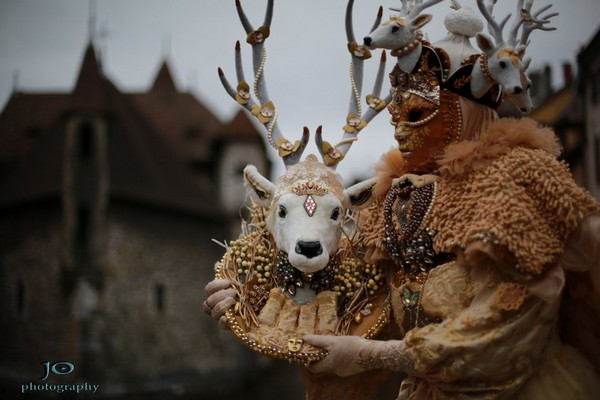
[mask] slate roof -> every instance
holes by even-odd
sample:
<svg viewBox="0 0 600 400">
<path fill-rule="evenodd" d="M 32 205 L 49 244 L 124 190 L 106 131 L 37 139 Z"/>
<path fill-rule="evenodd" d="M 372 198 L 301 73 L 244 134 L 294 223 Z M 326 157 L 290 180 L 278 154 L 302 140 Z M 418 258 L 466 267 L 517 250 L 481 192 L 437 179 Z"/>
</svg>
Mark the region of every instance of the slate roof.
<svg viewBox="0 0 600 400">
<path fill-rule="evenodd" d="M 220 212 L 216 199 L 217 192 L 209 176 L 192 172 L 187 164 L 190 159 L 210 159 L 211 142 L 224 129 L 219 120 L 190 94 L 178 92 L 166 64 L 162 66 L 149 93 L 122 94 L 101 71 L 92 45 L 86 49 L 75 88 L 72 93 L 14 93 L 0 116 L 0 208 L 20 203 L 61 196 L 66 124 L 70 116 L 79 113 L 101 115 L 108 124 L 110 183 L 110 198 L 131 201 L 211 217 L 218 216 Z M 241 133 L 252 136 L 245 126 Z M 243 123 L 234 120 L 235 124 L 243 128 Z M 253 134 L 260 140 L 256 129 Z"/>
</svg>

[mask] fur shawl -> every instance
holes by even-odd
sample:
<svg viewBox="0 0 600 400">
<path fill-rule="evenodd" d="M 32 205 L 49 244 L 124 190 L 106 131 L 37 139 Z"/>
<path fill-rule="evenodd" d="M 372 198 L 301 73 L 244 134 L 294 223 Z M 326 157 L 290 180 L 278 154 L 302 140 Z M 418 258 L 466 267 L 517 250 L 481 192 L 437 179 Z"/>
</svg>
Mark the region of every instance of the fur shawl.
<svg viewBox="0 0 600 400">
<path fill-rule="evenodd" d="M 523 147 L 531 149 L 541 149 L 556 157 L 561 153 L 561 147 L 552 129 L 539 126 L 537 122 L 528 118 L 519 119 L 505 118 L 494 122 L 486 132 L 476 141 L 464 141 L 449 145 L 438 161 L 440 175 L 445 178 L 451 178 L 463 175 L 470 172 L 482 169 L 493 160 L 508 153 L 516 147 Z M 404 161 L 398 149 L 394 148 L 383 155 L 379 163 L 375 168 L 378 179 L 377 184 L 374 189 L 374 195 L 378 197 L 383 195 L 391 188 L 392 180 L 404 174 Z"/>
</svg>

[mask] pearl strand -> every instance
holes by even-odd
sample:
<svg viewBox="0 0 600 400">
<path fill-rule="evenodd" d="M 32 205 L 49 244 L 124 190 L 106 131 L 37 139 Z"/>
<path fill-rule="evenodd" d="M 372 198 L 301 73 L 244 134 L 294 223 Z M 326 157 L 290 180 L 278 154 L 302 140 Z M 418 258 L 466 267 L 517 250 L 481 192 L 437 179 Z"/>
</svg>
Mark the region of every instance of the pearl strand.
<svg viewBox="0 0 600 400">
<path fill-rule="evenodd" d="M 488 61 L 488 57 L 487 53 L 482 53 L 480 57 L 480 67 L 483 75 L 485 79 L 489 80 L 487 81 L 495 82 L 495 80 L 491 75 L 489 71 Z"/>
<path fill-rule="evenodd" d="M 421 30 L 417 30 L 416 33 L 416 38 L 410 43 L 401 48 L 393 50 L 391 53 L 393 56 L 400 57 L 404 56 L 408 54 L 418 47 L 418 45 L 422 42 L 423 38 L 423 34 Z"/>
<path fill-rule="evenodd" d="M 407 121 L 402 121 L 401 123 L 403 126 L 416 127 L 429 123 L 432 120 L 439 114 L 440 110 L 441 109 L 436 109 L 432 114 L 425 118 L 421 120 L 413 122 Z"/>
</svg>

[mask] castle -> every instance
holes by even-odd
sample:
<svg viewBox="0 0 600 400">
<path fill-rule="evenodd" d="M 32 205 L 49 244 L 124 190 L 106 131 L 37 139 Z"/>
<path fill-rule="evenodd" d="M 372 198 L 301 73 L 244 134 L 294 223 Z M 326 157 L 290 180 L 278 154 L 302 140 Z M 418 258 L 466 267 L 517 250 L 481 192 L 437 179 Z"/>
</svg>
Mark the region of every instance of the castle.
<svg viewBox="0 0 600 400">
<path fill-rule="evenodd" d="M 3 393 L 16 393 L 21 384 L 40 380 L 43 362 L 68 362 L 75 366 L 73 374 L 52 377 L 61 381 L 103 384 L 96 396 L 137 398 L 130 393 L 144 394 L 141 399 L 160 392 L 160 398 L 192 391 L 213 398 L 242 390 L 234 384 L 215 384 L 229 375 L 251 367 L 254 359 L 231 343 L 232 337 L 201 311 L 205 284 L 214 277 L 213 265 L 225 251 L 212 241 L 234 238 L 239 228 L 239 208 L 244 199 L 241 171 L 250 162 L 268 176 L 271 170 L 262 138 L 243 112 L 224 125 L 190 93 L 178 91 L 166 62 L 162 64 L 150 89 L 144 93 L 122 93 L 103 72 L 92 43 L 86 48 L 75 87 L 71 93 L 13 93 L 0 117 L 0 352 L 0 382 Z"/>
</svg>

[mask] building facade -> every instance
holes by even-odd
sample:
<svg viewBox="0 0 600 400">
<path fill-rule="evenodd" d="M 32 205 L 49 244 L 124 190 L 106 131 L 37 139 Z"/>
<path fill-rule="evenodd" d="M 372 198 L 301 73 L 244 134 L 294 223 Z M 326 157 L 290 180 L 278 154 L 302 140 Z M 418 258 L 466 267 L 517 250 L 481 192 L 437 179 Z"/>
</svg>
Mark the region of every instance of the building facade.
<svg viewBox="0 0 600 400">
<path fill-rule="evenodd" d="M 600 200 L 600 31 L 598 31 L 588 45 L 582 50 L 578 56 L 578 65 L 581 76 L 578 89 L 579 94 L 582 99 L 585 112 L 585 134 L 586 146 L 584 158 L 585 158 L 585 172 L 586 186 L 596 198 Z"/>
<path fill-rule="evenodd" d="M 225 251 L 211 239 L 231 239 L 239 222 L 238 210 L 244 199 L 241 183 L 241 170 L 246 163 L 253 163 L 268 177 L 270 168 L 262 138 L 243 112 L 224 125 L 190 94 L 178 90 L 166 63 L 162 65 L 150 90 L 143 93 L 122 93 L 101 70 L 93 45 L 87 46 L 74 90 L 70 93 L 14 93 L 0 116 L 0 381 L 2 393 L 17 396 L 22 383 L 41 383 L 43 362 L 68 362 L 76 368 L 66 376 L 50 376 L 47 381 L 98 383 L 104 388 L 97 398 L 186 398 L 236 398 L 251 385 L 243 377 L 252 377 L 258 360 L 233 342 L 231 335 L 202 313 L 203 286 L 214 277 L 213 265 Z M 228 384 L 232 374 L 243 378 Z"/>
</svg>

